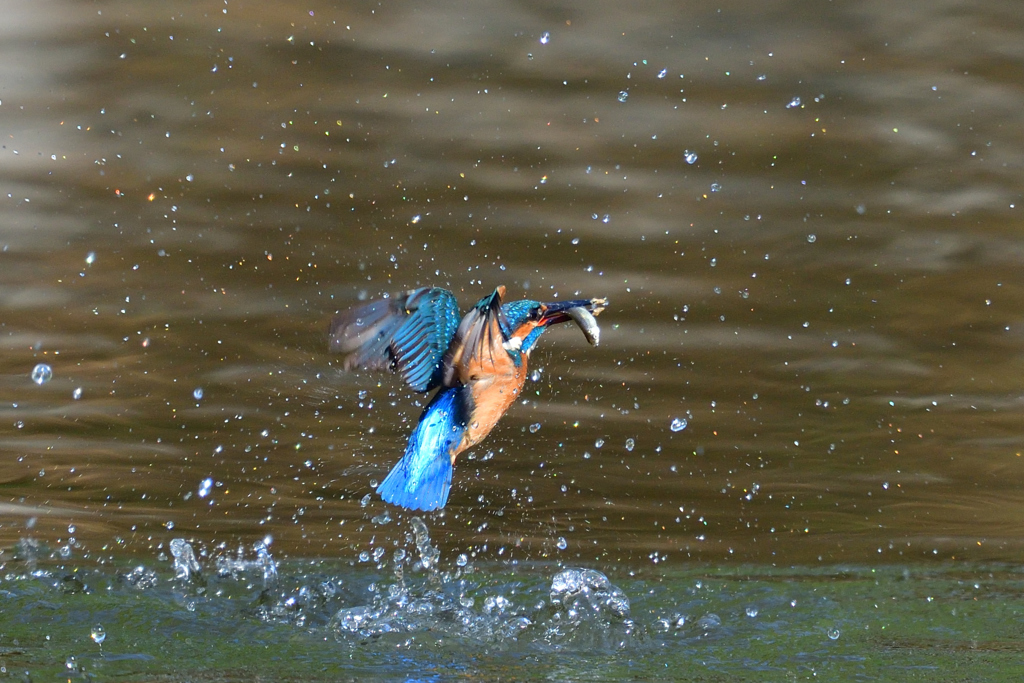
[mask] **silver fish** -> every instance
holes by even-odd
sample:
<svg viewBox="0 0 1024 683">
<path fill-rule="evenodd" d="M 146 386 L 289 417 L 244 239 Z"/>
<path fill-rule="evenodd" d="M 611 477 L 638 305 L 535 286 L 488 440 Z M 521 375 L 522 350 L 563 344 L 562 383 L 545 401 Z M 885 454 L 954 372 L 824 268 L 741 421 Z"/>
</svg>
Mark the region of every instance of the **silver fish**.
<svg viewBox="0 0 1024 683">
<path fill-rule="evenodd" d="M 580 328 L 590 344 L 596 346 L 599 344 L 600 336 L 600 328 L 596 320 L 595 315 L 600 313 L 604 308 L 606 301 L 605 299 L 594 299 L 591 303 L 592 311 L 585 307 L 576 307 L 568 309 L 565 312 Z"/>
</svg>

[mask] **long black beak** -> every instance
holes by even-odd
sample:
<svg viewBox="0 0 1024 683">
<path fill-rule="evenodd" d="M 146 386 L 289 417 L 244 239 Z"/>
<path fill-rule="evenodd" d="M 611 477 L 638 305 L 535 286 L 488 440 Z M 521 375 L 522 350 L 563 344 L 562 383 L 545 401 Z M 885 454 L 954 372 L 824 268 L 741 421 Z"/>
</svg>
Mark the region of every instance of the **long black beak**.
<svg viewBox="0 0 1024 683">
<path fill-rule="evenodd" d="M 573 316 L 566 313 L 569 309 L 582 308 L 588 311 L 593 315 L 599 315 L 607 305 L 608 300 L 604 298 L 592 298 L 594 299 L 559 301 L 544 304 L 545 310 L 541 317 L 541 322 L 545 325 L 559 324 L 574 319 Z"/>
<path fill-rule="evenodd" d="M 577 324 L 590 344 L 597 346 L 600 338 L 600 329 L 595 317 L 603 311 L 607 304 L 607 299 L 574 300 L 547 304 L 540 321 L 542 325 L 547 326 L 571 320 Z"/>
</svg>

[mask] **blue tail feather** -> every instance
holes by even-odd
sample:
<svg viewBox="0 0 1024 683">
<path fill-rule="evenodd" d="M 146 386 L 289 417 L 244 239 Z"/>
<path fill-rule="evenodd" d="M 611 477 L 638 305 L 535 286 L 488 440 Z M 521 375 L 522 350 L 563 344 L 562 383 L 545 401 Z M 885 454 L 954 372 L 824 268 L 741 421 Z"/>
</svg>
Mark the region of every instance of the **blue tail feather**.
<svg viewBox="0 0 1024 683">
<path fill-rule="evenodd" d="M 428 511 L 444 507 L 448 498 L 452 477 L 451 449 L 461 440 L 465 428 L 458 388 L 449 388 L 438 393 L 425 410 L 417 426 L 411 436 L 404 455 L 378 487 L 377 492 L 384 501 L 409 509 Z"/>
</svg>

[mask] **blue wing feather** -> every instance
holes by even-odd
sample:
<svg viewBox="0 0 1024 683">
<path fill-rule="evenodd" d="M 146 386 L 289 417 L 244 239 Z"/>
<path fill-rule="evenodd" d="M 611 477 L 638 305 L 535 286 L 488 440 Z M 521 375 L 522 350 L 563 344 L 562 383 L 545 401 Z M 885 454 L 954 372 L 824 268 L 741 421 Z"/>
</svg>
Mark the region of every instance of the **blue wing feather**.
<svg viewBox="0 0 1024 683">
<path fill-rule="evenodd" d="M 461 388 L 449 388 L 438 393 L 425 410 L 409 441 L 404 455 L 376 490 L 384 501 L 409 509 L 428 511 L 444 507 L 448 498 L 452 477 L 452 464 L 450 452 L 460 441 L 466 427 Z"/>
<path fill-rule="evenodd" d="M 332 322 L 330 334 L 331 351 L 347 354 L 344 363 L 346 369 L 364 368 L 374 370 L 389 369 L 400 374 L 414 391 L 426 392 L 440 385 L 442 377 L 441 362 L 455 332 L 460 319 L 457 301 L 450 291 L 440 288 L 420 288 L 392 298 L 376 301 L 337 315 Z"/>
</svg>

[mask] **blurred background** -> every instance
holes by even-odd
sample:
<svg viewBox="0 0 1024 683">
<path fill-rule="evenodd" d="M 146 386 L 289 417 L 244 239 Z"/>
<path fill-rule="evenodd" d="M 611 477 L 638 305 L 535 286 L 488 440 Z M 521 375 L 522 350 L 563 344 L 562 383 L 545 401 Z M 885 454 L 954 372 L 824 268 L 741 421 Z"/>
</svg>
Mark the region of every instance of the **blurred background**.
<svg viewBox="0 0 1024 683">
<path fill-rule="evenodd" d="M 0 36 L 0 544 L 29 539 L 82 556 L 152 555 L 175 537 L 228 546 L 270 538 L 279 557 L 351 557 L 402 536 L 407 513 L 383 504 L 372 490 L 399 457 L 424 402 L 389 375 L 345 374 L 325 342 L 330 316 L 361 301 L 428 284 L 450 288 L 465 308 L 503 283 L 513 298 L 609 297 L 597 349 L 569 326 L 547 333 L 533 356 L 527 391 L 487 440 L 459 461 L 446 510 L 424 517 L 439 548 L 490 560 L 555 560 L 629 569 L 678 562 L 809 564 L 1023 559 L 1024 469 L 1022 165 L 1024 156 L 1024 19 L 1017 2 L 800 2 L 503 3 L 46 2 L 9 4 Z"/>
</svg>

